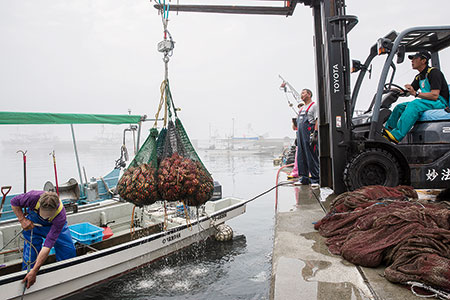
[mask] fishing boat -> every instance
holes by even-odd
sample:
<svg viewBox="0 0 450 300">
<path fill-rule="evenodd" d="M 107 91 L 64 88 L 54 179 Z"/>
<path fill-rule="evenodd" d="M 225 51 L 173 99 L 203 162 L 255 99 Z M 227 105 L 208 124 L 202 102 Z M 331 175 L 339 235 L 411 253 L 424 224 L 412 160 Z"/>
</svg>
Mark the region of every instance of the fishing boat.
<svg viewBox="0 0 450 300">
<path fill-rule="evenodd" d="M 91 178 L 87 184 L 83 183 L 79 183 L 76 179 L 72 178 L 58 186 L 60 197 L 68 213 L 76 212 L 86 205 L 92 206 L 94 204 L 105 200 L 112 199 L 115 193 L 115 188 L 121 175 L 121 169 L 117 168 L 112 170 L 107 174 L 99 177 Z M 19 194 L 5 194 L 1 213 L 0 214 L 0 226 L 16 218 L 10 203 L 11 199 Z M 48 191 L 56 191 L 56 187 L 51 181 L 47 181 L 44 185 L 43 190 Z M 84 190 L 83 194 L 80 193 Z"/>
<path fill-rule="evenodd" d="M 139 149 L 140 135 L 143 122 L 148 121 L 154 121 L 154 119 L 149 119 L 145 116 L 135 115 L 74 114 L 60 113 L 37 113 L 15 112 L 0 112 L 0 125 L 23 125 L 27 124 L 38 125 L 46 125 L 69 124 L 71 129 L 73 146 L 78 172 L 78 181 L 74 178 L 70 178 L 67 182 L 61 183 L 48 181 L 43 184 L 43 190 L 48 191 L 54 191 L 58 190 L 60 197 L 68 212 L 76 212 L 84 205 L 91 205 L 98 202 L 113 198 L 114 194 L 114 190 L 121 175 L 121 171 L 126 165 L 128 160 L 125 142 L 125 133 L 132 133 L 134 138 L 137 133 L 133 149 Z M 123 141 L 121 147 L 121 156 L 115 163 L 111 161 L 112 170 L 104 176 L 93 177 L 88 180 L 85 171 L 83 179 L 79 158 L 76 138 L 75 137 L 74 124 L 112 124 L 116 125 L 125 124 L 127 125 L 123 132 Z M 10 185 L 1 182 L 3 186 L 1 190 L 3 195 L 0 205 L 0 226 L 4 220 L 14 219 L 15 216 L 11 209 L 10 200 L 18 194 L 8 194 Z M 26 190 L 26 176 L 24 179 L 24 190 Z M 52 147 L 52 143 L 47 143 L 48 147 Z M 51 148 L 45 150 L 50 152 Z"/>
<path fill-rule="evenodd" d="M 23 240 L 20 239 L 22 228 L 10 211 L 10 200 L 14 195 L 8 196 L 0 224 L 0 286 L 2 299 L 51 299 L 67 296 L 147 264 L 215 234 L 220 230 L 218 225 L 245 212 L 246 202 L 235 198 L 222 198 L 220 185 L 216 182 L 213 197 L 203 205 L 197 208 L 184 206 L 182 202 L 157 202 L 152 205 L 139 208 L 130 203 L 125 202 L 113 191 L 123 168 L 127 165 L 125 159 L 119 159 L 116 163 L 116 168 L 104 177 L 88 182 L 82 178 L 78 160 L 77 148 L 72 124 L 100 123 L 105 124 L 139 124 L 136 149 L 139 149 L 139 143 L 141 123 L 146 120 L 145 116 L 115 115 L 107 115 L 19 113 L 0 112 L 0 124 L 71 124 L 73 140 L 81 184 L 72 179 L 58 187 L 67 212 L 67 219 L 77 250 L 77 257 L 58 262 L 52 253 L 39 271 L 36 282 L 30 289 L 25 290 L 22 281 L 26 274 L 22 267 Z M 85 225 L 94 231 L 78 232 L 79 225 Z M 47 181 L 43 190 L 52 190 L 56 187 Z"/>
<path fill-rule="evenodd" d="M 91 244 L 77 244 L 77 256 L 67 260 L 55 262 L 54 255 L 50 255 L 47 264 L 43 265 L 38 274 L 36 283 L 24 292 L 24 285 L 22 281 L 27 272 L 21 270 L 21 259 L 17 257 L 2 255 L 3 265 L 0 269 L 0 286 L 2 299 L 17 299 L 21 297 L 25 299 L 52 299 L 66 296 L 88 288 L 152 262 L 215 234 L 219 225 L 245 212 L 246 206 L 246 201 L 234 198 L 225 198 L 209 202 L 199 208 L 186 207 L 182 209 L 175 203 L 166 207 L 161 201 L 145 208 L 137 209 L 130 203 L 122 203 L 111 200 L 102 201 L 97 208 L 84 210 L 68 216 L 68 224 L 76 224 L 83 221 L 97 226 L 114 221 L 110 226 L 113 234 L 111 237 Z M 16 223 L 1 229 L 0 236 L 10 238 L 17 234 L 22 228 Z"/>
</svg>

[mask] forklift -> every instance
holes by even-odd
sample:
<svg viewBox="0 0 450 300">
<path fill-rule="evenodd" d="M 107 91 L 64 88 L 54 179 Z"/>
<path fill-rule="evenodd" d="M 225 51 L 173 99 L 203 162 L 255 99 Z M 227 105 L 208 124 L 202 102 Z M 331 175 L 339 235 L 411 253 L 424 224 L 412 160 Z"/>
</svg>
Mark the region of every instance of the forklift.
<svg viewBox="0 0 450 300">
<path fill-rule="evenodd" d="M 370 106 L 365 114 L 352 118 L 352 133 L 351 148 L 352 157 L 348 159 L 344 171 L 344 179 L 346 187 L 350 190 L 373 183 L 392 186 L 402 184 L 411 185 L 416 188 L 432 189 L 437 188 L 445 188 L 450 186 L 450 113 L 449 109 L 430 110 L 425 112 L 404 139 L 397 145 L 386 141 L 380 134 L 386 121 L 391 113 L 391 106 L 401 97 L 411 96 L 407 91 L 395 83 L 396 65 L 403 63 L 406 53 L 412 53 L 422 50 L 431 52 L 431 67 L 440 68 L 439 53 L 450 46 L 450 26 L 435 26 L 431 27 L 416 27 L 407 29 L 400 33 L 394 31 L 381 38 L 372 47 L 366 61 L 362 64 L 358 61 L 353 61 L 353 69 L 360 72 L 352 94 L 352 110 L 354 110 L 361 85 L 372 61 L 378 55 L 387 55 L 380 77 L 377 90 Z"/>
<path fill-rule="evenodd" d="M 348 43 L 348 34 L 358 23 L 358 17 L 346 14 L 345 0 L 293 0 L 283 2 L 283 6 L 194 5 L 171 5 L 172 10 L 180 11 L 218 13 L 276 15 L 291 16 L 299 3 L 311 7 L 313 12 L 316 77 L 319 113 L 320 186 L 329 187 L 337 194 L 369 185 L 397 186 L 402 184 L 424 189 L 450 187 L 450 114 L 443 110 L 431 113 L 426 112 L 399 145 L 391 143 L 382 136 L 383 125 L 390 115 L 392 108 L 398 98 L 410 96 L 395 80 L 397 65 L 403 63 L 407 54 L 427 49 L 431 54 L 432 67 L 440 68 L 439 53 L 450 46 L 450 26 L 413 27 L 398 33 L 394 31 L 379 39 L 370 49 L 369 55 L 364 63 L 350 59 Z M 370 71 L 370 66 L 374 58 L 382 55 L 386 57 L 371 104 L 363 115 L 353 116 L 362 82 Z M 350 75 L 352 70 L 360 73 L 352 92 L 350 82 Z M 275 0 L 267 0 L 263 3 L 275 2 L 281 3 Z M 157 3 L 156 8 L 161 9 Z"/>
</svg>

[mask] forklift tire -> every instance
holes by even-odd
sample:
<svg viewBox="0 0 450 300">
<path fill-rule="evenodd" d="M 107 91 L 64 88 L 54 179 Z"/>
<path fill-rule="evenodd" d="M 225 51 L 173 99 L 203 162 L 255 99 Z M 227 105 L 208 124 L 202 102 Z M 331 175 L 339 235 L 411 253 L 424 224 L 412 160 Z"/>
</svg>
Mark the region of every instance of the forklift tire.
<svg viewBox="0 0 450 300">
<path fill-rule="evenodd" d="M 399 185 L 401 181 L 401 170 L 399 162 L 392 154 L 385 150 L 378 148 L 368 148 L 354 156 L 347 164 L 344 173 L 344 181 L 347 188 L 350 191 L 360 188 L 364 186 L 375 185 L 389 186 L 391 187 Z"/>
</svg>

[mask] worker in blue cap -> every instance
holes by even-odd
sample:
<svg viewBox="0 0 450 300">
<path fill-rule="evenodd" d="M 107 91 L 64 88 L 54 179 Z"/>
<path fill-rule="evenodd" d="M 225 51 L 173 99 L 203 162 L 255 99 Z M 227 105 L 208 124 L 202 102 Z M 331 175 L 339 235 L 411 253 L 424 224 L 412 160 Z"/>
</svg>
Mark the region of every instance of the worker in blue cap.
<svg viewBox="0 0 450 300">
<path fill-rule="evenodd" d="M 420 117 L 424 111 L 435 109 L 443 109 L 447 107 L 449 102 L 449 90 L 447 82 L 442 72 L 438 69 L 428 65 L 431 55 L 428 51 L 420 51 L 407 57 L 412 60 L 412 68 L 420 72 L 411 84 L 406 84 L 405 89 L 412 95 L 417 98 L 413 101 L 401 103 L 396 105 L 392 113 L 386 123 L 383 132 L 383 136 L 391 142 L 398 143 L 402 140 Z"/>
</svg>

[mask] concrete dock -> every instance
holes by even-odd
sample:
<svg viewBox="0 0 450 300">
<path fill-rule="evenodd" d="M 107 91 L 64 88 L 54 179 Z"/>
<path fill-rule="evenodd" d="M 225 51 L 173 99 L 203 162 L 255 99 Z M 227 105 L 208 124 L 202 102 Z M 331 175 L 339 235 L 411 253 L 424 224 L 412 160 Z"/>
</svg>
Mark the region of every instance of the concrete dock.
<svg viewBox="0 0 450 300">
<path fill-rule="evenodd" d="M 325 215 L 330 203 L 334 197 L 330 189 L 311 189 L 309 185 L 290 185 L 279 188 L 275 224 L 271 287 L 270 292 L 270 299 L 279 300 L 302 299 L 338 300 L 369 299 L 397 300 L 412 299 L 421 299 L 413 294 L 409 289 L 403 286 L 390 283 L 383 276 L 384 267 L 374 269 L 356 266 L 340 257 L 330 253 L 325 243 L 325 239 L 314 228 L 313 223 L 319 220 Z"/>
</svg>

